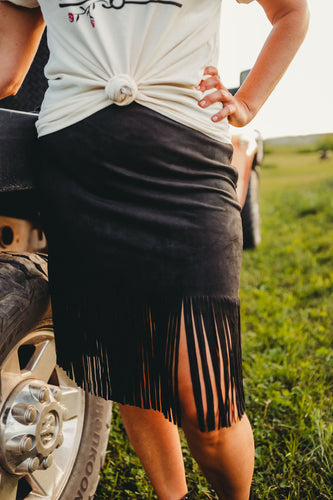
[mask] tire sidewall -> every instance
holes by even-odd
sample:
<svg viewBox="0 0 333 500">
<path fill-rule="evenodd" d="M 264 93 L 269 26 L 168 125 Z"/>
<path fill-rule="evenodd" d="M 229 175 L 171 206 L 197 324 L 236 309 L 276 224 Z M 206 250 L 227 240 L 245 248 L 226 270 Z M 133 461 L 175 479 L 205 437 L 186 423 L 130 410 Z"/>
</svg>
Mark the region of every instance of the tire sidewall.
<svg viewBox="0 0 333 500">
<path fill-rule="evenodd" d="M 92 500 L 98 484 L 100 471 L 104 463 L 107 443 L 110 430 L 112 403 L 96 397 L 89 394 L 85 394 L 85 412 L 82 436 L 76 460 L 71 473 L 71 476 L 59 500 Z"/>
<path fill-rule="evenodd" d="M 0 334 L 0 368 L 13 349 L 19 344 L 23 343 L 25 338 L 31 333 L 42 329 L 53 330 L 49 305 L 49 300 L 47 282 L 45 275 L 38 267 L 33 266 L 34 262 L 26 258 L 2 255 L 0 257 L 0 266 L 8 266 L 0 269 L 1 278 L 0 283 L 4 283 L 3 288 L 0 292 L 1 311 Z M 78 499 L 89 500 L 93 498 L 99 479 L 100 471 L 104 461 L 110 427 L 112 403 L 82 392 L 84 399 L 84 420 L 77 454 L 67 482 L 60 494 L 51 500 L 74 500 Z M 1 409 L 4 402 L 2 400 Z"/>
</svg>

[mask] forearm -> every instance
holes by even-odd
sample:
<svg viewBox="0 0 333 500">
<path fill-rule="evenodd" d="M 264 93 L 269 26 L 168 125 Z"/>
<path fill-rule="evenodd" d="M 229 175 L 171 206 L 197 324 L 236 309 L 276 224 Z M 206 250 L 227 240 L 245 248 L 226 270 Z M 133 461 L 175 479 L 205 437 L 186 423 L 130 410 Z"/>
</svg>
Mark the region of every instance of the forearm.
<svg viewBox="0 0 333 500">
<path fill-rule="evenodd" d="M 249 108 L 251 118 L 256 114 L 269 96 L 285 72 L 294 57 L 304 38 L 307 31 L 309 16 L 307 6 L 305 1 L 294 1 L 292 6 L 289 11 L 274 12 L 274 16 L 266 7 L 269 0 L 258 0 L 260 4 L 264 7 L 273 26 L 272 30 L 249 75 L 235 96 Z"/>
<path fill-rule="evenodd" d="M 9 3 L 0 1 L 0 99 L 10 95 L 14 95 L 20 87 L 28 71 L 37 50 L 44 28 L 44 23 L 40 8 L 28 9 L 14 6 Z"/>
</svg>

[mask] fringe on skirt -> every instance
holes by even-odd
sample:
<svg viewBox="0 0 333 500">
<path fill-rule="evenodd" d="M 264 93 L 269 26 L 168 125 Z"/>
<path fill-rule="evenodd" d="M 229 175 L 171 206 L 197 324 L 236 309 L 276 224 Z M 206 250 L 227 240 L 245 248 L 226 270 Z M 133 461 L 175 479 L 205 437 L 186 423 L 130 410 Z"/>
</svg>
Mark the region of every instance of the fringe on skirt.
<svg viewBox="0 0 333 500">
<path fill-rule="evenodd" d="M 182 417 L 178 391 L 179 347 L 181 320 L 183 314 L 192 383 L 200 430 L 206 431 L 229 426 L 244 414 L 245 409 L 243 387 L 239 304 L 237 300 L 213 297 L 187 297 L 171 300 L 165 297 L 148 301 L 118 299 L 108 292 L 108 301 L 91 301 L 78 303 L 72 299 L 65 307 L 61 306 L 60 318 L 57 317 L 57 300 L 54 298 L 54 313 L 57 326 L 63 333 L 57 341 L 58 362 L 76 382 L 82 388 L 95 395 L 121 403 L 160 411 L 171 421 L 181 426 Z M 73 343 L 73 332 L 80 332 L 80 337 L 74 335 L 77 342 Z"/>
</svg>

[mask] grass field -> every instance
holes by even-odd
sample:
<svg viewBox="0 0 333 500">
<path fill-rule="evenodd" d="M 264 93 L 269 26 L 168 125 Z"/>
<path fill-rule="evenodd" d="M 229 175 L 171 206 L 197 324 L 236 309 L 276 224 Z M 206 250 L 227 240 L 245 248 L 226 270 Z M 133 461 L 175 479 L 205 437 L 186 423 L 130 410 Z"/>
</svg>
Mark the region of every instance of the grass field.
<svg viewBox="0 0 333 500">
<path fill-rule="evenodd" d="M 265 159 L 261 174 L 262 243 L 256 250 L 244 252 L 241 286 L 244 371 L 247 400 L 247 412 L 253 426 L 256 444 L 256 465 L 253 483 L 255 498 L 281 500 L 287 499 L 306 500 L 333 499 L 333 217 L 333 159 L 320 161 L 317 152 L 301 153 L 289 148 L 272 149 Z M 145 475 L 126 438 L 117 409 L 115 411 L 106 463 L 96 496 L 97 500 L 142 498 L 149 499 L 156 498 Z M 199 499 L 216 498 L 200 474 L 183 441 L 185 462 L 190 486 L 197 486 Z"/>
</svg>

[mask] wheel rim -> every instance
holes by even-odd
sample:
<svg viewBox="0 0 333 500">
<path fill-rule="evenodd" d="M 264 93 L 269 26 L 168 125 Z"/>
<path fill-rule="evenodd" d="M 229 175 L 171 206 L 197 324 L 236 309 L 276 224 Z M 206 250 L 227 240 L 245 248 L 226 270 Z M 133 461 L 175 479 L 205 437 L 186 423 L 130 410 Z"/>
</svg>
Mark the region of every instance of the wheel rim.
<svg viewBox="0 0 333 500">
<path fill-rule="evenodd" d="M 69 478 L 77 455 L 82 433 L 85 406 L 84 393 L 66 375 L 56 364 L 55 342 L 52 329 L 48 327 L 33 332 L 24 337 L 8 354 L 1 366 L 0 375 L 1 386 L 0 421 L 0 497 L 9 500 L 54 500 L 59 498 Z"/>
</svg>

